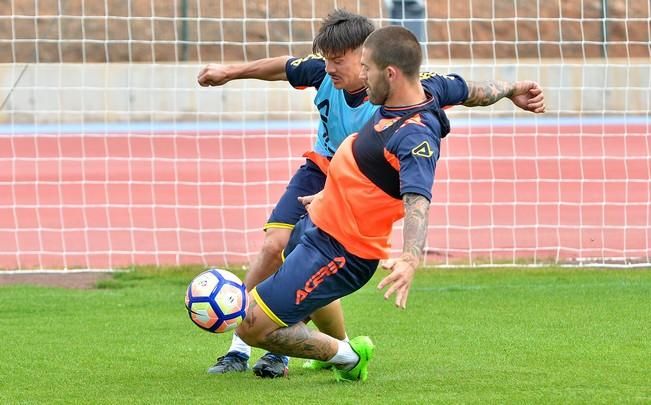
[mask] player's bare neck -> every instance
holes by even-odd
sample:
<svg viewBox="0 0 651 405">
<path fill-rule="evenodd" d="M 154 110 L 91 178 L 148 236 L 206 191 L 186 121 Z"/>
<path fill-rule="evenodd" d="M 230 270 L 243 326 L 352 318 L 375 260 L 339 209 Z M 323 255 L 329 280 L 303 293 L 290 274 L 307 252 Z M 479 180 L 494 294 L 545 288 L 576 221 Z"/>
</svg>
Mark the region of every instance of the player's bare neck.
<svg viewBox="0 0 651 405">
<path fill-rule="evenodd" d="M 387 99 L 384 104 L 385 107 L 390 108 L 404 108 L 418 105 L 428 101 L 427 95 L 425 93 L 419 81 L 417 84 L 409 83 L 405 83 L 393 86 Z"/>
</svg>

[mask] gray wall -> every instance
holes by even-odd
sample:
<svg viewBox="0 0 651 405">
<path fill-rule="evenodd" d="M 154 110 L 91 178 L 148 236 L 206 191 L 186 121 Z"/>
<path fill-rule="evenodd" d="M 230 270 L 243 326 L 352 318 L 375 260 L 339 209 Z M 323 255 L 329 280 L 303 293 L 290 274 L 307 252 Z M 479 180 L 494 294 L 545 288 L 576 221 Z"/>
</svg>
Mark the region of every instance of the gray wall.
<svg viewBox="0 0 651 405">
<path fill-rule="evenodd" d="M 0 124 L 23 123 L 61 123 L 139 121 L 175 121 L 308 120 L 317 118 L 312 105 L 313 90 L 296 91 L 284 82 L 265 82 L 253 80 L 234 81 L 221 88 L 200 88 L 195 81 L 201 65 L 185 64 L 0 64 L 0 99 L 5 105 L 0 111 Z M 453 61 L 455 66 L 429 64 L 425 69 L 440 72 L 457 72 L 467 79 L 480 80 L 495 78 L 504 80 L 531 79 L 537 80 L 545 90 L 549 116 L 598 115 L 648 115 L 651 108 L 651 67 L 646 60 L 610 60 L 605 65 L 602 60 L 544 62 L 520 60 L 518 64 L 483 64 L 479 61 Z M 515 114 L 509 102 L 500 102 L 492 108 L 476 110 L 472 114 Z M 462 114 L 463 109 L 454 109 L 450 115 Z"/>
</svg>

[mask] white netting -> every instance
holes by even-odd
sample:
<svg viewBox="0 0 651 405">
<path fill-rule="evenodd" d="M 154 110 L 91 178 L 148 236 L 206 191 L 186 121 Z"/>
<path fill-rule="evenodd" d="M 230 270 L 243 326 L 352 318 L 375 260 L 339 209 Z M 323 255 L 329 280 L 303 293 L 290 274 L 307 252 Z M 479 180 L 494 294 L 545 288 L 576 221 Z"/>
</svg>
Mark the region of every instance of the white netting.
<svg viewBox="0 0 651 405">
<path fill-rule="evenodd" d="M 306 55 L 322 18 L 336 6 L 366 15 L 382 26 L 396 16 L 386 7 L 398 2 L 379 0 L 335 1 L 263 0 L 250 1 L 150 0 L 137 1 L 13 0 L 0 3 L 0 268 L 111 268 L 142 264 L 231 264 L 248 262 L 260 247 L 263 223 L 315 135 L 318 117 L 311 103 L 314 92 L 293 90 L 284 82 L 237 81 L 222 88 L 201 88 L 195 83 L 198 70 L 207 62 L 236 62 L 286 54 Z M 545 88 L 548 110 L 543 118 L 515 110 L 507 100 L 488 108 L 449 110 L 454 132 L 445 140 L 434 189 L 427 262 L 448 264 L 581 263 L 649 264 L 651 260 L 651 150 L 650 131 L 651 89 L 650 4 L 645 0 L 526 1 L 522 0 L 432 0 L 398 3 L 407 18 L 422 5 L 425 18 L 406 21 L 415 30 L 421 29 L 428 70 L 459 73 L 468 79 L 535 79 Z M 396 232 L 395 247 L 400 247 L 400 232 Z"/>
</svg>

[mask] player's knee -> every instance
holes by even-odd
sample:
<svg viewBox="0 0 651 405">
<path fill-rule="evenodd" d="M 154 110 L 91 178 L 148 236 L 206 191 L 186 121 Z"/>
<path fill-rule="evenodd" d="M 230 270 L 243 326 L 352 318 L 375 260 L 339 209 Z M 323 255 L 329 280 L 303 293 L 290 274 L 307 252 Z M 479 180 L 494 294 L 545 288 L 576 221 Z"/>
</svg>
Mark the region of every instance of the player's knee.
<svg viewBox="0 0 651 405">
<path fill-rule="evenodd" d="M 259 347 L 259 332 L 252 328 L 248 326 L 246 322 L 241 323 L 236 330 L 237 335 L 244 341 L 247 345 L 255 347 Z"/>
<path fill-rule="evenodd" d="M 279 241 L 275 240 L 265 240 L 262 247 L 262 252 L 264 256 L 269 257 L 281 257 L 281 253 L 284 247 Z"/>
<path fill-rule="evenodd" d="M 236 330 L 237 335 L 249 346 L 261 348 L 265 349 L 269 349 L 267 339 L 270 333 L 279 327 L 275 326 L 271 328 L 248 327 L 244 321 Z"/>
<path fill-rule="evenodd" d="M 244 321 L 240 324 L 236 330 L 237 335 L 246 343 L 251 346 L 265 348 L 265 343 L 267 336 L 279 327 L 276 323 L 271 320 L 257 305 L 253 305 L 253 307 L 247 312 L 247 316 Z"/>
<path fill-rule="evenodd" d="M 270 257 L 276 257 L 280 258 L 281 252 L 286 246 L 289 239 L 290 231 L 285 229 L 268 229 L 263 243 L 262 250 L 263 255 Z"/>
</svg>

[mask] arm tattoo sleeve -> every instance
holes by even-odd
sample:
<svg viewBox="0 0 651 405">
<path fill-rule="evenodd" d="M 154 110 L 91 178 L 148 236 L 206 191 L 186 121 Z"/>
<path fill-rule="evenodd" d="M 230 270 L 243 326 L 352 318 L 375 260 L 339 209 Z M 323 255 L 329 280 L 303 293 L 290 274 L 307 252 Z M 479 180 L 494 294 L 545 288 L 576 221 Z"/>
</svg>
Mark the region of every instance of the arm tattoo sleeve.
<svg viewBox="0 0 651 405">
<path fill-rule="evenodd" d="M 509 97 L 513 94 L 514 88 L 513 84 L 508 82 L 492 80 L 478 82 L 472 81 L 467 81 L 469 93 L 468 97 L 462 105 L 470 107 L 477 106 L 485 106 L 493 104 L 505 97 Z"/>
<path fill-rule="evenodd" d="M 405 214 L 403 234 L 403 248 L 402 259 L 417 267 L 420 263 L 427 235 L 429 202 L 426 198 L 420 195 L 408 193 L 403 196 Z"/>
</svg>

